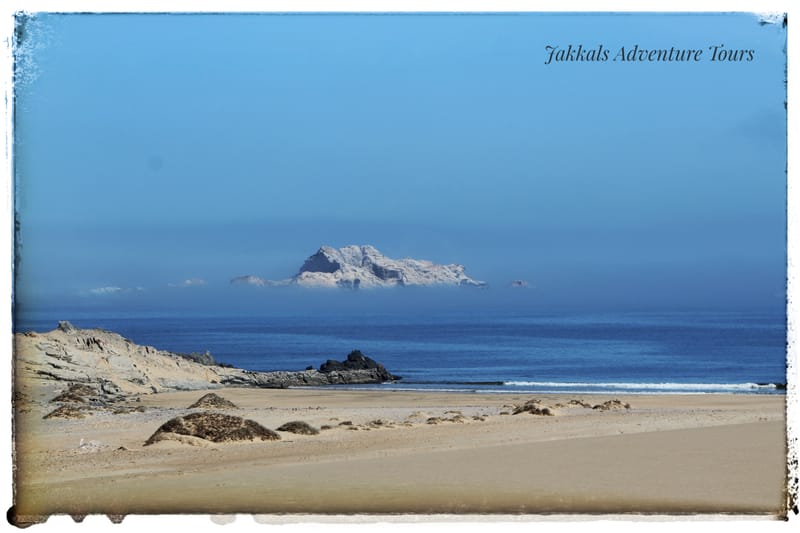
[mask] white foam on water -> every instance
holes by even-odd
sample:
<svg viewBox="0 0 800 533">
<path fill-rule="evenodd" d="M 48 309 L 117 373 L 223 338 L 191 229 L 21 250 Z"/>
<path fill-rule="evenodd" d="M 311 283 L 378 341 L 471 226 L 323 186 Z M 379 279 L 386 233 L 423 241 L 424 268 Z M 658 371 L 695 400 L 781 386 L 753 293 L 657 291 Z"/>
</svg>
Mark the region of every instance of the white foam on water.
<svg viewBox="0 0 800 533">
<path fill-rule="evenodd" d="M 672 390 L 684 391 L 689 390 L 707 390 L 720 391 L 735 390 L 739 391 L 743 390 L 776 389 L 776 384 L 738 383 L 663 383 L 640 383 L 618 382 L 599 383 L 583 382 L 543 382 L 521 381 L 506 381 L 503 385 L 521 387 L 535 387 L 597 389 Z"/>
</svg>

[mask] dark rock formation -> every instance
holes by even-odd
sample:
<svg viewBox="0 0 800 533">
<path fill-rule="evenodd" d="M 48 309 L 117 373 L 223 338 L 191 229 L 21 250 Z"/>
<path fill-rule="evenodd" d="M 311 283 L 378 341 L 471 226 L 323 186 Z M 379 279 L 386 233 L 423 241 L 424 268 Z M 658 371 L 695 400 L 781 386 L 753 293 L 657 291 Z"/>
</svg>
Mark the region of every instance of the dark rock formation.
<svg viewBox="0 0 800 533">
<path fill-rule="evenodd" d="M 304 371 L 289 371 L 255 372 L 235 369 L 224 375 L 220 381 L 221 385 L 247 386 L 265 388 L 283 388 L 309 386 L 344 385 L 359 384 L 374 384 L 402 379 L 392 374 L 381 364 L 355 350 L 349 354 L 345 361 L 329 360 L 321 366 L 319 370 L 308 369 Z"/>
<path fill-rule="evenodd" d="M 280 436 L 275 432 L 264 427 L 254 421 L 235 416 L 216 413 L 204 412 L 200 413 L 192 413 L 184 416 L 173 418 L 164 424 L 145 442 L 145 446 L 162 440 L 165 434 L 175 434 L 198 438 L 217 443 L 250 440 L 279 440 Z"/>
<path fill-rule="evenodd" d="M 243 371 L 231 372 L 221 377 L 219 384 L 227 386 L 238 386 L 268 388 L 282 388 L 312 386 L 371 384 L 381 383 L 388 380 L 386 374 L 377 369 L 364 370 L 336 371 L 325 373 L 314 370 L 293 372 L 289 371 L 259 372 Z"/>
<path fill-rule="evenodd" d="M 319 430 L 318 430 L 307 423 L 303 421 L 292 421 L 284 424 L 277 428 L 277 431 L 290 432 L 290 433 L 308 435 L 315 435 L 319 434 Z"/>
<path fill-rule="evenodd" d="M 400 378 L 389 373 L 384 366 L 378 363 L 374 360 L 366 356 L 360 350 L 355 350 L 349 353 L 346 360 L 341 362 L 333 360 L 326 361 L 318 370 L 322 373 L 326 373 L 359 370 L 374 370 L 377 374 L 382 382 L 396 380 Z"/>
<path fill-rule="evenodd" d="M 213 393 L 208 393 L 189 406 L 190 409 L 197 408 L 210 408 L 215 409 L 238 408 L 235 404 Z"/>
<path fill-rule="evenodd" d="M 338 261 L 323 247 L 318 250 L 315 254 L 307 258 L 300 269 L 300 273 L 307 272 L 334 273 L 342 267 L 342 261 Z"/>
<path fill-rule="evenodd" d="M 773 387 L 777 390 L 786 390 L 786 383 L 773 383 L 759 382 L 755 384 L 760 387 Z"/>
</svg>

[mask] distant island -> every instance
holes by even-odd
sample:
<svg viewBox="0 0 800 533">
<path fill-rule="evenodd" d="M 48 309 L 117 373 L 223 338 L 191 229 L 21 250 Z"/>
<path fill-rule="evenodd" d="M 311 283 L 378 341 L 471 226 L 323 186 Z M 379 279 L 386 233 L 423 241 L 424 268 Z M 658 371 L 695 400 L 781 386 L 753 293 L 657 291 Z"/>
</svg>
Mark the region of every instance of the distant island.
<svg viewBox="0 0 800 533">
<path fill-rule="evenodd" d="M 475 280 L 465 274 L 465 267 L 459 264 L 439 265 L 430 261 L 410 258 L 394 259 L 385 256 L 374 247 L 369 245 L 352 245 L 337 249 L 324 245 L 314 254 L 307 258 L 297 275 L 289 279 L 276 281 L 268 280 L 252 275 L 240 276 L 232 279 L 231 284 L 245 284 L 259 286 L 274 286 L 297 285 L 305 287 L 337 287 L 350 289 L 399 286 L 433 286 L 438 285 L 482 288 L 488 285 L 484 282 Z"/>
</svg>

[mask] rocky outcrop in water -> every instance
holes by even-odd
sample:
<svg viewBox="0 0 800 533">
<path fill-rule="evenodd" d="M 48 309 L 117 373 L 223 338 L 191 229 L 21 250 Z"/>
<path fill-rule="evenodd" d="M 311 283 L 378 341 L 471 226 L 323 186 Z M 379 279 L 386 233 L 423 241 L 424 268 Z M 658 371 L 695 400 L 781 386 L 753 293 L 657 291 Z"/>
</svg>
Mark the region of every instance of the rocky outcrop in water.
<svg viewBox="0 0 800 533">
<path fill-rule="evenodd" d="M 293 387 L 339 385 L 360 384 L 376 384 L 395 379 L 394 376 L 387 379 L 385 370 L 375 369 L 367 369 L 363 370 L 350 370 L 323 372 L 316 370 L 292 371 L 257 372 L 243 370 L 237 373 L 229 373 L 221 379 L 220 384 L 228 386 L 247 386 L 265 388 L 286 388 Z"/>
<path fill-rule="evenodd" d="M 240 276 L 233 279 L 230 283 L 260 286 L 298 285 L 305 287 L 337 287 L 354 289 L 363 288 L 400 286 L 431 286 L 438 285 L 468 287 L 486 287 L 486 283 L 472 278 L 466 275 L 464 266 L 456 264 L 440 265 L 430 261 L 409 258 L 393 259 L 385 256 L 371 245 L 352 245 L 337 249 L 324 245 L 314 254 L 308 257 L 295 276 L 287 280 L 275 281 L 266 280 L 255 276 Z"/>
<path fill-rule="evenodd" d="M 329 374 L 335 372 L 347 372 L 364 370 L 373 371 L 381 382 L 400 380 L 398 376 L 393 375 L 387 371 L 385 367 L 374 360 L 366 356 L 359 350 L 353 350 L 344 361 L 328 360 L 318 369 L 322 373 Z"/>
</svg>

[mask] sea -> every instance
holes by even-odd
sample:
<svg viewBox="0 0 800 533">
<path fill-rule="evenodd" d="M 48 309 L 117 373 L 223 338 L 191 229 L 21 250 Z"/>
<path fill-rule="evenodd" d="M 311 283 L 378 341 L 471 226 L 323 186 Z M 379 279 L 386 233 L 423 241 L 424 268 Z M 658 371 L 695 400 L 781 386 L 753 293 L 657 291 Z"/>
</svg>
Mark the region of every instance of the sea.
<svg viewBox="0 0 800 533">
<path fill-rule="evenodd" d="M 468 311 L 426 312 L 422 310 L 394 313 L 363 313 L 350 309 L 340 313 L 312 312 L 225 314 L 142 312 L 81 312 L 67 318 L 78 327 L 108 329 L 141 344 L 183 353 L 209 351 L 217 361 L 253 371 L 298 370 L 318 366 L 329 359 L 343 360 L 350 351 L 358 349 L 403 379 L 391 383 L 341 387 L 355 389 L 454 391 L 469 393 L 664 393 L 679 394 L 700 393 L 785 394 L 786 370 L 786 314 L 723 312 L 556 313 L 521 311 Z M 15 316 L 14 331 L 50 331 L 64 314 L 33 312 Z"/>
</svg>

